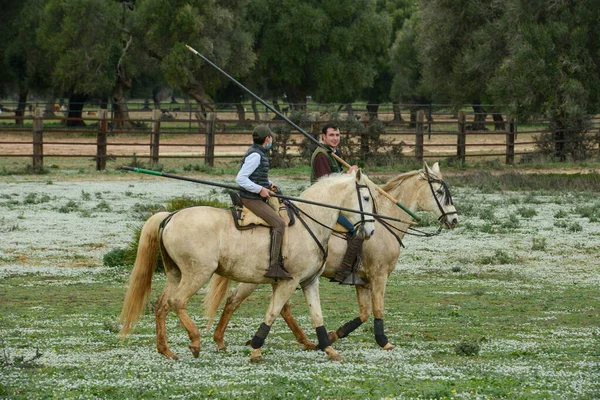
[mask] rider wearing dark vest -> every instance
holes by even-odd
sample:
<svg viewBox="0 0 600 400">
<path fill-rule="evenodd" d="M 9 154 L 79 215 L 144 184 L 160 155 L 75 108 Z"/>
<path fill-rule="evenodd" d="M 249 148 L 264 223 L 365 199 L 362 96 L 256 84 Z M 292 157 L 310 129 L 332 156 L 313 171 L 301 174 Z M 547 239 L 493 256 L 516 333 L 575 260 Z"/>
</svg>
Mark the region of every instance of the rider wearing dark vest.
<svg viewBox="0 0 600 400">
<path fill-rule="evenodd" d="M 268 189 L 271 186 L 268 178 L 268 173 L 270 166 L 269 158 L 265 150 L 262 146 L 255 143 L 246 152 L 242 160 L 240 168 L 243 166 L 245 161 L 251 154 L 258 153 L 260 157 L 260 162 L 258 167 L 247 177 L 253 182 Z M 240 197 L 252 199 L 262 199 L 260 195 L 258 194 L 247 191 L 240 191 L 239 193 Z"/>
<path fill-rule="evenodd" d="M 286 223 L 272 207 L 266 203 L 275 187 L 268 177 L 268 173 L 270 165 L 267 151 L 271 146 L 275 136 L 266 125 L 259 125 L 253 131 L 253 144 L 244 155 L 235 181 L 244 189 L 239 192 L 240 199 L 243 205 L 271 226 L 270 266 L 264 276 L 273 279 L 290 279 L 293 277 L 284 269 L 281 253 L 282 241 Z"/>
<path fill-rule="evenodd" d="M 320 177 L 335 173 L 342 172 L 342 164 L 332 156 L 332 153 L 341 158 L 341 155 L 337 151 L 337 147 L 340 142 L 340 135 L 339 128 L 336 124 L 328 123 L 322 127 L 321 141 L 325 146 L 325 148 L 320 146 L 316 148 L 311 157 L 311 184 L 314 184 Z M 341 266 L 334 279 L 342 284 L 357 285 L 363 285 L 366 283 L 355 273 L 359 269 L 362 256 L 362 251 L 363 239 L 356 236 L 354 227 L 344 215 L 340 214 L 338 218 L 338 223 L 349 230 L 347 249 L 342 262 Z M 357 166 L 352 166 L 351 170 L 357 169 Z"/>
</svg>

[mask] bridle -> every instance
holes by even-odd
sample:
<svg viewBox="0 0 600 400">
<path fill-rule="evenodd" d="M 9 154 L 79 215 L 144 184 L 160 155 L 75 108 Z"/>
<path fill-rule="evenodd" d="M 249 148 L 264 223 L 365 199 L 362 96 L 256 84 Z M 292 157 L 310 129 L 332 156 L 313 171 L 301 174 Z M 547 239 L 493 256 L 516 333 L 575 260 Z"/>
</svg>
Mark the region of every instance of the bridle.
<svg viewBox="0 0 600 400">
<path fill-rule="evenodd" d="M 438 221 L 442 224 L 443 219 L 449 216 L 449 215 L 458 214 L 457 211 L 447 212 L 444 209 L 433 187 L 433 183 L 439 183 L 443 191 L 443 196 L 445 199 L 446 205 L 453 205 L 452 197 L 450 193 L 449 189 L 446 183 L 431 172 L 426 173 L 421 171 L 421 177 L 427 181 L 431 190 L 432 195 L 435 200 L 439 210 L 441 214 L 438 218 Z"/>
<path fill-rule="evenodd" d="M 373 213 L 376 213 L 376 209 L 374 201 L 374 198 L 368 185 L 362 185 L 357 182 L 355 183 L 358 200 L 361 219 L 360 221 L 354 224 L 354 229 L 357 233 L 361 228 L 362 230 L 367 222 L 375 222 L 374 218 L 370 219 L 366 219 L 364 214 L 361 192 L 360 194 L 360 189 L 367 188 L 370 198 L 373 203 Z"/>
<path fill-rule="evenodd" d="M 323 261 L 325 261 L 327 257 L 327 249 L 319 241 L 302 216 L 303 215 L 317 224 L 330 230 L 335 234 L 342 235 L 345 233 L 343 232 L 337 231 L 333 228 L 331 228 L 317 220 L 293 203 L 286 200 L 284 203 L 291 209 L 318 246 L 323 254 Z M 361 220 L 353 225 L 356 232 L 364 227 L 364 224 L 368 222 L 374 222 L 376 219 L 366 219 L 363 211 L 364 211 L 360 189 L 365 187 L 368 189 L 370 197 L 373 202 L 373 210 L 375 214 L 375 206 L 374 199 L 368 186 L 369 185 L 360 185 L 357 181 L 355 184 L 361 218 Z"/>
</svg>

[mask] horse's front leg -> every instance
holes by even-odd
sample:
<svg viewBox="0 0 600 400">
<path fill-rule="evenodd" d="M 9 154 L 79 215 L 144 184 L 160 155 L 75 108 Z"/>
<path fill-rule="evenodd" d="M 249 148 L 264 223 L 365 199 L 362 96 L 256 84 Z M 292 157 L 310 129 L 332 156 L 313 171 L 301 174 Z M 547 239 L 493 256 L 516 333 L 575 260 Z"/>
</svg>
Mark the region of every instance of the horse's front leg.
<svg viewBox="0 0 600 400">
<path fill-rule="evenodd" d="M 295 279 L 290 280 L 279 281 L 274 287 L 273 295 L 263 323 L 261 325 L 251 340 L 247 342 L 253 349 L 251 353 L 250 362 L 259 362 L 263 361 L 260 349 L 263 345 L 272 325 L 277 317 L 280 313 L 284 305 L 289 300 L 299 282 Z"/>
<path fill-rule="evenodd" d="M 388 342 L 388 340 L 384 332 L 383 318 L 384 314 L 384 299 L 387 280 L 387 275 L 373 280 L 372 283 L 372 298 L 374 321 L 374 333 L 377 344 L 385 350 L 393 350 L 395 346 Z"/>
<path fill-rule="evenodd" d="M 305 350 L 315 350 L 319 347 L 313 343 L 308 338 L 306 334 L 292 315 L 291 310 L 290 302 L 288 300 L 281 311 L 281 315 L 295 336 L 298 342 L 303 345 Z"/>
<path fill-rule="evenodd" d="M 228 324 L 234 312 L 247 297 L 254 292 L 258 284 L 246 283 L 240 283 L 228 298 L 216 328 L 213 335 L 213 339 L 216 344 L 217 351 L 228 349 L 227 348 L 224 343 L 224 335 Z"/>
<path fill-rule="evenodd" d="M 345 324 L 336 331 L 329 332 L 329 337 L 332 343 L 347 336 L 365 322 L 371 314 L 372 308 L 371 290 L 363 286 L 356 286 L 356 291 L 359 308 L 359 316 Z"/>
<path fill-rule="evenodd" d="M 329 338 L 323 323 L 322 309 L 321 309 L 319 289 L 319 280 L 318 278 L 302 288 L 308 305 L 311 318 L 315 326 L 318 340 L 318 347 L 326 353 L 329 359 L 338 361 L 341 360 L 341 356 L 333 349 L 331 340 Z"/>
</svg>

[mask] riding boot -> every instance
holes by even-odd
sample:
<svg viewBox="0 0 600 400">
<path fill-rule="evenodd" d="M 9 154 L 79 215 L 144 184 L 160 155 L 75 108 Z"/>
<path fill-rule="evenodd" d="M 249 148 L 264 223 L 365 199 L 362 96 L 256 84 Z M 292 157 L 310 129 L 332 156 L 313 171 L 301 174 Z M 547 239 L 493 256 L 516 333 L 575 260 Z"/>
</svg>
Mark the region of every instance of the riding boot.
<svg viewBox="0 0 600 400">
<path fill-rule="evenodd" d="M 362 278 L 356 273 L 358 270 L 362 261 L 362 248 L 364 240 L 357 236 L 353 236 L 348 239 L 347 249 L 342 261 L 340 268 L 333 279 L 341 284 L 352 285 L 364 285 L 366 284 Z"/>
<path fill-rule="evenodd" d="M 274 230 L 271 230 L 271 237 L 270 260 L 270 266 L 264 276 L 270 278 L 277 280 L 278 279 L 292 279 L 292 276 L 287 272 L 283 266 L 283 262 L 281 253 L 282 239 L 282 235 L 278 232 Z"/>
</svg>

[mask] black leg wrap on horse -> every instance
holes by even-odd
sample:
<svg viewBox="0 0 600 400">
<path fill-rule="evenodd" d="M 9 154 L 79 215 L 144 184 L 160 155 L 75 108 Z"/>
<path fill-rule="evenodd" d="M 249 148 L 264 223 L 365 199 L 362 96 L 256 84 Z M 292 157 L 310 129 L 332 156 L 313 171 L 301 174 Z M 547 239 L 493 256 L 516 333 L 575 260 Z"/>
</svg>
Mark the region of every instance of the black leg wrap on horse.
<svg viewBox="0 0 600 400">
<path fill-rule="evenodd" d="M 383 347 L 388 344 L 388 340 L 385 334 L 384 335 L 384 330 L 383 319 L 381 319 L 375 318 L 374 323 L 374 327 L 375 339 L 377 343 L 381 347 Z"/>
<path fill-rule="evenodd" d="M 263 346 L 265 339 L 269 332 L 271 327 L 267 325 L 264 323 L 262 323 L 255 335 L 251 340 L 247 342 L 252 348 L 257 349 Z"/>
<path fill-rule="evenodd" d="M 332 345 L 331 341 L 328 336 L 328 334 L 324 326 L 320 326 L 316 328 L 316 331 L 318 339 L 318 347 L 321 349 L 319 350 L 323 350 L 327 347 Z"/>
<path fill-rule="evenodd" d="M 356 329 L 363 323 L 361 319 L 357 316 L 356 318 L 348 322 L 341 327 L 336 331 L 336 334 L 338 338 L 343 338 L 345 337 Z"/>
</svg>

